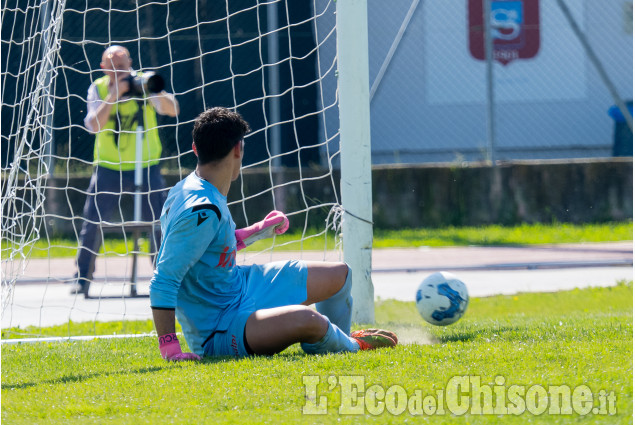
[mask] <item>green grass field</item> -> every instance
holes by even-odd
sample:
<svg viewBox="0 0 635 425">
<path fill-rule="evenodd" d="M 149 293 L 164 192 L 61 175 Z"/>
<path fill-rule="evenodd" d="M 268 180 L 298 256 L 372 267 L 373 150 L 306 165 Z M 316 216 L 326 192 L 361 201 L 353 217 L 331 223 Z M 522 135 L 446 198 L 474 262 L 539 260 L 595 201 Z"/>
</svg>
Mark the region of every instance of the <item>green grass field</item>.
<svg viewBox="0 0 635 425">
<path fill-rule="evenodd" d="M 547 244 L 620 241 L 633 239 L 633 221 L 621 222 L 579 225 L 566 223 L 540 224 L 525 224 L 514 226 L 489 225 L 476 227 L 457 227 L 393 230 L 375 230 L 373 248 L 401 248 L 427 246 L 458 246 L 477 245 L 486 246 Z M 333 232 L 315 237 L 307 237 L 321 232 L 316 230 L 308 230 L 305 234 L 294 232 L 292 228 L 287 234 L 275 237 L 275 250 L 315 250 L 334 249 L 336 240 Z M 75 257 L 77 252 L 77 240 L 55 239 L 48 241 L 44 239 L 36 242 L 31 251 L 31 258 L 46 258 Z M 122 255 L 133 251 L 133 240 L 107 239 L 101 251 L 109 255 Z M 272 247 L 272 240 L 262 240 L 247 248 L 252 251 L 264 250 Z M 149 249 L 149 240 L 142 240 L 141 250 L 146 253 Z"/>
<path fill-rule="evenodd" d="M 398 348 L 368 352 L 314 356 L 304 355 L 297 345 L 276 356 L 236 360 L 228 358 L 207 359 L 200 363 L 169 364 L 159 357 L 156 338 L 144 338 L 63 343 L 44 343 L 2 346 L 2 421 L 7 424 L 90 423 L 101 424 L 194 423 L 383 423 L 467 423 L 471 424 L 526 423 L 604 423 L 609 424 L 632 423 L 633 289 L 631 281 L 611 288 L 596 288 L 544 294 L 524 294 L 472 299 L 464 318 L 454 325 L 437 329 L 421 321 L 412 302 L 382 301 L 375 307 L 378 325 L 397 331 L 402 343 Z M 476 410 L 479 387 L 486 412 L 490 406 L 487 387 L 495 400 L 502 395 L 503 403 L 495 408 L 509 408 L 507 414 L 496 409 L 496 414 L 463 413 L 450 401 L 457 388 L 469 397 L 465 406 Z M 89 324 L 95 333 L 152 331 L 152 322 Z M 554 414 L 555 399 L 547 409 L 550 386 L 573 393 L 574 407 L 571 414 Z M 446 397 L 443 413 L 427 416 L 439 393 Z M 70 334 L 86 333 L 85 325 L 70 324 Z M 356 399 L 350 394 L 355 383 L 361 390 Z M 325 409 L 326 415 L 303 414 L 303 409 L 314 413 Z M 585 396 L 593 397 L 593 404 L 586 405 Z M 577 413 L 588 407 L 592 412 L 585 415 Z M 586 395 L 584 384 L 593 393 Z M 45 329 L 41 334 L 56 333 Z M 594 416 L 594 406 L 600 409 Z"/>
</svg>

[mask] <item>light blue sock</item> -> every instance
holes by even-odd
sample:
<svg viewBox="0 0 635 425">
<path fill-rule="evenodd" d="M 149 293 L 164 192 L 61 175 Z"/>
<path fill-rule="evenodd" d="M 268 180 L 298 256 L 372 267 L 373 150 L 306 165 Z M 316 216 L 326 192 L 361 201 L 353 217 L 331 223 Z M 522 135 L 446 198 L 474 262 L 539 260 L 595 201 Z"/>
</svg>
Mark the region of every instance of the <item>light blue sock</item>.
<svg viewBox="0 0 635 425">
<path fill-rule="evenodd" d="M 326 333 L 322 339 L 315 343 L 301 343 L 301 346 L 304 351 L 309 354 L 319 354 L 345 352 L 354 352 L 360 349 L 359 344 L 340 329 L 329 321 L 329 325 Z"/>
<path fill-rule="evenodd" d="M 349 266 L 345 283 L 341 289 L 335 294 L 326 300 L 316 303 L 316 310 L 321 314 L 329 318 L 329 320 L 347 335 L 350 335 L 353 299 L 351 294 L 352 282 L 352 271 Z"/>
</svg>

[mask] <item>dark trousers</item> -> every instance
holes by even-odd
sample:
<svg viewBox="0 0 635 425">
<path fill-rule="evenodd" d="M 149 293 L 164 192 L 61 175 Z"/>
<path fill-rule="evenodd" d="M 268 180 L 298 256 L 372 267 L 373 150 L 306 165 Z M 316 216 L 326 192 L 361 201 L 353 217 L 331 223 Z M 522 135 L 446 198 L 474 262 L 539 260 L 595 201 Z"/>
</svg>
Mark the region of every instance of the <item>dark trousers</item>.
<svg viewBox="0 0 635 425">
<path fill-rule="evenodd" d="M 106 221 L 123 222 L 123 213 L 121 203 L 121 193 L 134 193 L 135 189 L 134 178 L 134 171 L 117 171 L 101 167 L 95 167 L 90 183 L 83 213 L 84 220 L 80 235 L 80 245 L 77 257 L 77 274 L 79 278 L 91 280 L 95 267 L 95 259 L 102 242 L 102 232 L 100 228 L 100 222 Z M 142 220 L 151 222 L 159 219 L 164 202 L 167 195 L 163 178 L 160 173 L 159 165 L 143 168 L 143 181 L 141 201 L 142 205 Z M 161 233 L 160 226 L 156 224 L 151 241 L 151 252 L 156 253 L 161 240 Z M 116 212 L 116 220 L 111 219 Z M 150 256 L 152 261 L 154 256 Z"/>
</svg>

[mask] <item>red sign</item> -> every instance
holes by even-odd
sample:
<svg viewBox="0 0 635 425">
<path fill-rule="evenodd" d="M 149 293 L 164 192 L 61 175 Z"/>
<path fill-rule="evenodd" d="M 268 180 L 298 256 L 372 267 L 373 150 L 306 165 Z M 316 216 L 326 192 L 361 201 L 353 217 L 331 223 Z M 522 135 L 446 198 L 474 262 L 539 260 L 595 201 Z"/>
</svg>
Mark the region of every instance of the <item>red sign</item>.
<svg viewBox="0 0 635 425">
<path fill-rule="evenodd" d="M 493 59 L 505 65 L 516 59 L 528 59 L 534 57 L 538 52 L 540 47 L 539 0 L 517 0 L 513 1 L 501 0 L 492 0 L 490 17 L 493 46 Z M 484 30 L 483 15 L 483 0 L 468 0 L 469 49 L 472 56 L 479 60 L 485 60 Z"/>
</svg>

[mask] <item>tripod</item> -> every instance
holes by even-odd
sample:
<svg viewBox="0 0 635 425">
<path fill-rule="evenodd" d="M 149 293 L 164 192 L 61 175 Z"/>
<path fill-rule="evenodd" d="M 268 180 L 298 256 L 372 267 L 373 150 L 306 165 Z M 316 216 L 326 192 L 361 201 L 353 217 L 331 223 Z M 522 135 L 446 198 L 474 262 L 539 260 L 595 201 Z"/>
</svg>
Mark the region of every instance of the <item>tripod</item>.
<svg viewBox="0 0 635 425">
<path fill-rule="evenodd" d="M 135 188 L 133 218 L 134 224 L 131 226 L 133 234 L 133 257 L 130 287 L 130 297 L 139 297 L 137 290 L 139 239 L 142 231 L 146 230 L 149 226 L 149 232 L 152 238 L 154 238 L 154 222 L 149 225 L 141 223 L 142 217 L 141 211 L 143 178 L 143 171 L 144 167 L 142 165 L 144 129 L 144 104 L 143 100 L 137 100 L 138 105 L 135 147 L 135 167 L 134 182 Z"/>
</svg>

